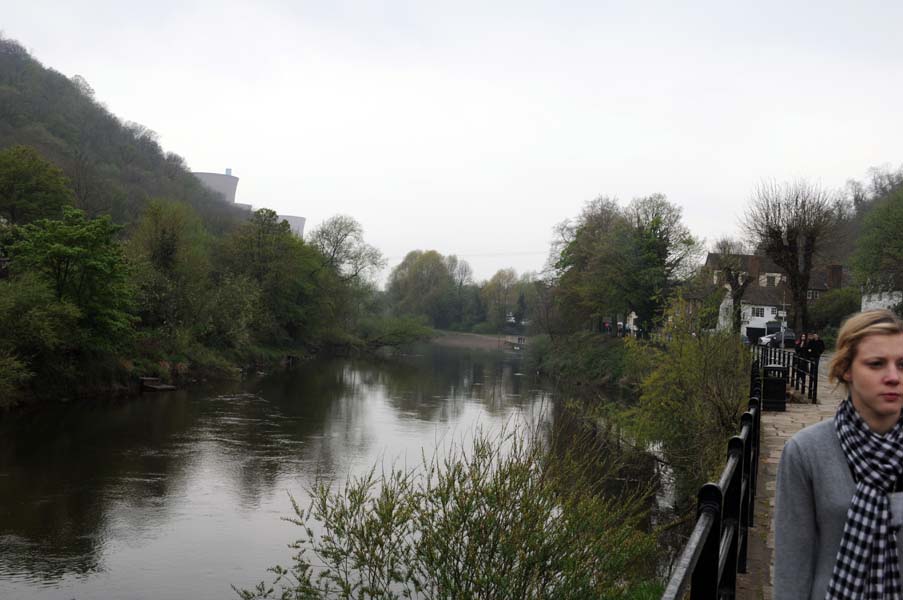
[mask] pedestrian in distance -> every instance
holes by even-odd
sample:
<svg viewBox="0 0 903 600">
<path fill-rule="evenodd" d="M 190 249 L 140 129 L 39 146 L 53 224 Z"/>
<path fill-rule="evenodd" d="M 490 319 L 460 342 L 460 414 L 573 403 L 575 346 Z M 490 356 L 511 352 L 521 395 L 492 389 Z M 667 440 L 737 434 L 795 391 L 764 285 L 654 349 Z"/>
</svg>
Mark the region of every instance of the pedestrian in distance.
<svg viewBox="0 0 903 600">
<path fill-rule="evenodd" d="M 822 341 L 817 333 L 810 333 L 808 337 L 807 352 L 808 357 L 814 364 L 818 363 L 821 355 L 825 350 L 825 344 L 823 340 Z"/>
<path fill-rule="evenodd" d="M 807 334 L 802 332 L 795 342 L 794 349 L 795 354 L 800 357 L 805 357 L 807 350 Z"/>
<path fill-rule="evenodd" d="M 899 553 L 903 546 L 903 420 L 903 322 L 889 310 L 875 310 L 852 315 L 842 326 L 838 334 L 836 350 L 829 366 L 829 380 L 845 387 L 848 396 L 840 404 L 833 418 L 801 430 L 786 443 L 779 463 L 775 507 L 774 600 L 825 599 L 903 599 Z"/>
</svg>

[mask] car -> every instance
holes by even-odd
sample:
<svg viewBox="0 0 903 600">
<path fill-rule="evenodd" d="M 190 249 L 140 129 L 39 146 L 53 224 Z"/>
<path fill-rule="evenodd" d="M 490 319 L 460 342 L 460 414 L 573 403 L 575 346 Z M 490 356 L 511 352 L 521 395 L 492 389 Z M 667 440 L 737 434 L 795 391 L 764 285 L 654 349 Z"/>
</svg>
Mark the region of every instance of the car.
<svg viewBox="0 0 903 600">
<path fill-rule="evenodd" d="M 759 338 L 758 344 L 762 346 L 777 347 L 781 347 L 781 340 L 783 335 L 784 347 L 787 348 L 793 348 L 796 340 L 796 334 L 791 330 L 787 329 L 782 332 L 773 333 Z"/>
</svg>

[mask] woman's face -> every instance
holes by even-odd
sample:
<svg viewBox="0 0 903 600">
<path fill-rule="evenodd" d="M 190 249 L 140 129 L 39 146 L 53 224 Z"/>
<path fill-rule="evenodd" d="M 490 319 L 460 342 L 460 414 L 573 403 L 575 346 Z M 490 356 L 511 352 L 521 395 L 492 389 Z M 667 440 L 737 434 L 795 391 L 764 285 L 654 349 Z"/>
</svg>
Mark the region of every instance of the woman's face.
<svg viewBox="0 0 903 600">
<path fill-rule="evenodd" d="M 849 384 L 853 405 L 866 422 L 879 434 L 890 430 L 896 422 L 903 407 L 903 333 L 890 335 L 868 335 L 860 341 L 850 368 L 844 375 L 844 380 Z"/>
</svg>

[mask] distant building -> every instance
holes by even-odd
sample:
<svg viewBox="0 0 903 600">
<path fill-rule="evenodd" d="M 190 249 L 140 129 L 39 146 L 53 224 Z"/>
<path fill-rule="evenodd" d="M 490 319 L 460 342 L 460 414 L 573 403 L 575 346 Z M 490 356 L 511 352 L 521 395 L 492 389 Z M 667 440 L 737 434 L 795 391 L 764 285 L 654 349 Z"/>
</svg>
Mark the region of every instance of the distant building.
<svg viewBox="0 0 903 600">
<path fill-rule="evenodd" d="M 303 238 L 304 227 L 306 222 L 306 218 L 297 216 L 285 215 L 279 215 L 280 218 L 288 222 L 293 233 L 299 238 Z"/>
<path fill-rule="evenodd" d="M 231 174 L 231 169 L 226 169 L 225 173 L 194 172 L 193 175 L 197 178 L 210 190 L 220 193 L 228 204 L 235 204 L 236 191 L 239 179 Z"/>
<path fill-rule="evenodd" d="M 892 309 L 903 302 L 903 291 L 897 290 L 886 291 L 866 293 L 862 295 L 861 304 L 861 310 L 886 309 Z"/>
<path fill-rule="evenodd" d="M 752 277 L 741 299 L 741 332 L 754 342 L 769 330 L 769 325 L 786 319 L 786 315 L 792 304 L 792 295 L 787 285 L 787 274 L 770 259 L 764 256 L 748 255 L 723 255 L 710 252 L 706 261 L 706 267 L 711 274 L 713 284 L 729 288 L 723 274 L 723 265 L 727 261 L 742 273 L 743 278 Z M 807 295 L 807 301 L 815 301 L 826 291 L 840 287 L 844 284 L 845 274 L 841 265 L 830 265 L 825 268 L 812 270 Z M 733 300 L 728 292 L 724 297 L 719 309 L 718 329 L 731 329 Z"/>
<path fill-rule="evenodd" d="M 232 168 L 226 168 L 225 173 L 193 172 L 193 175 L 207 188 L 222 195 L 225 201 L 228 203 L 251 212 L 255 209 L 251 204 L 239 203 L 236 202 L 236 192 L 239 178 L 232 175 Z M 289 215 L 278 215 L 280 219 L 287 221 L 292 231 L 297 237 L 302 238 L 306 221 L 305 217 Z"/>
</svg>

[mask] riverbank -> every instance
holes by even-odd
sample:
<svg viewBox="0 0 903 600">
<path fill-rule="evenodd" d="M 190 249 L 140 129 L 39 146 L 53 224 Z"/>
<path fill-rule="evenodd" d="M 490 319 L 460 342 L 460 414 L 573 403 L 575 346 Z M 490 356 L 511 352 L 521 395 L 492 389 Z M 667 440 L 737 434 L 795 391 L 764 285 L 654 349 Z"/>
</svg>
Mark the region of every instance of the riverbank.
<svg viewBox="0 0 903 600">
<path fill-rule="evenodd" d="M 478 334 L 436 330 L 436 336 L 430 339 L 430 343 L 436 345 L 445 347 L 475 349 L 491 351 L 499 351 L 504 350 L 504 336 L 499 334 L 495 335 Z"/>
</svg>

